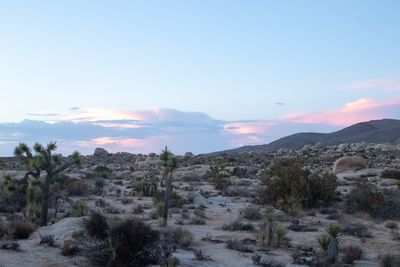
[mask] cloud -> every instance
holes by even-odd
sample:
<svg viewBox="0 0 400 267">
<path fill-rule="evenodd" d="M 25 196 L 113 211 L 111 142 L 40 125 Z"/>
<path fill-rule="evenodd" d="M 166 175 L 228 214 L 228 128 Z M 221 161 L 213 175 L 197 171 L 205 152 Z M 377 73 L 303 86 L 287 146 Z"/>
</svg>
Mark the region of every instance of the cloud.
<svg viewBox="0 0 400 267">
<path fill-rule="evenodd" d="M 400 118 L 400 98 L 380 101 L 369 98 L 362 98 L 357 100 L 350 102 L 335 110 L 310 113 L 294 113 L 270 120 L 224 121 L 212 118 L 206 114 L 198 112 L 186 112 L 170 109 L 156 109 L 141 111 L 131 111 L 90 108 L 64 114 L 56 114 L 49 116 L 49 113 L 42 113 L 45 117 L 41 120 L 27 120 L 11 123 L 0 123 L 0 155 L 11 155 L 14 147 L 21 141 L 31 144 L 37 142 L 46 143 L 52 141 L 58 141 L 60 153 L 68 154 L 76 150 L 86 154 L 92 154 L 95 147 L 101 146 L 112 152 L 125 151 L 133 153 L 143 153 L 158 152 L 167 144 L 176 154 L 182 154 L 188 151 L 198 154 L 228 149 L 241 146 L 269 143 L 279 138 L 298 132 L 332 132 L 355 123 L 372 119 L 393 118 Z"/>
<path fill-rule="evenodd" d="M 326 112 L 308 113 L 310 114 L 300 113 L 287 114 L 287 115 L 281 117 L 282 121 L 311 124 L 322 123 L 340 126 L 347 126 L 359 122 L 376 119 L 389 118 L 400 118 L 400 98 L 396 99 L 381 101 L 376 101 L 370 98 L 362 98 L 355 101 L 347 103 L 341 109 Z"/>
<path fill-rule="evenodd" d="M 57 113 L 56 113 L 48 111 L 36 111 L 38 112 L 31 113 L 27 113 L 28 116 L 32 116 L 47 117 L 59 116 L 61 114 Z"/>
<path fill-rule="evenodd" d="M 370 80 L 352 83 L 346 88 L 353 90 L 365 90 L 370 89 L 379 90 L 400 91 L 400 81 L 393 79 L 376 79 L 374 80 Z"/>
</svg>

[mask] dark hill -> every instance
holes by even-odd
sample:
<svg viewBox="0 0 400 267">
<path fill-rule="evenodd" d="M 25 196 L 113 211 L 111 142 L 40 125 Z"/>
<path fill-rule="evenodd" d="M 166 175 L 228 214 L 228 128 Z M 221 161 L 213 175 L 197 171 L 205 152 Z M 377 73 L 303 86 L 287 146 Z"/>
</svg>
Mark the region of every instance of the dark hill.
<svg viewBox="0 0 400 267">
<path fill-rule="evenodd" d="M 357 143 L 361 142 L 372 143 L 381 143 L 400 144 L 400 120 L 390 119 L 382 119 L 358 123 L 333 133 L 298 133 L 277 140 L 271 143 L 263 145 L 247 146 L 229 150 L 213 153 L 214 154 L 222 154 L 224 153 L 231 154 L 247 152 L 272 152 L 282 148 L 289 149 L 293 149 L 297 150 L 303 148 L 304 145 L 315 145 L 319 143 L 324 146 L 335 145 L 343 143 Z"/>
</svg>

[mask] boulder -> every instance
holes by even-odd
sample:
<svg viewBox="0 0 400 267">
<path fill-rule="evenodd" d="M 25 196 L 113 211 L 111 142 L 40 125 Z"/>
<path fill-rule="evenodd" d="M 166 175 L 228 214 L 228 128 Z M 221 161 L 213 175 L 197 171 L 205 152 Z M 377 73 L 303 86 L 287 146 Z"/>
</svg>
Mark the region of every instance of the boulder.
<svg viewBox="0 0 400 267">
<path fill-rule="evenodd" d="M 363 157 L 359 156 L 344 156 L 346 157 L 342 157 L 335 161 L 333 168 L 333 172 L 336 174 L 348 171 L 354 171 L 359 170 L 365 167 L 366 165 L 366 161 Z"/>
<path fill-rule="evenodd" d="M 109 154 L 105 149 L 101 148 L 96 148 L 93 155 L 99 157 L 103 157 L 108 155 Z"/>
<path fill-rule="evenodd" d="M 82 217 L 70 217 L 63 219 L 52 225 L 41 227 L 32 235 L 32 239 L 39 239 L 43 236 L 49 235 L 53 235 L 56 244 L 62 244 L 65 239 L 71 239 L 73 233 L 83 229 L 83 221 Z"/>
<path fill-rule="evenodd" d="M 193 197 L 193 204 L 196 206 L 207 206 L 209 204 L 207 199 L 198 191 L 196 192 L 195 193 Z"/>
</svg>

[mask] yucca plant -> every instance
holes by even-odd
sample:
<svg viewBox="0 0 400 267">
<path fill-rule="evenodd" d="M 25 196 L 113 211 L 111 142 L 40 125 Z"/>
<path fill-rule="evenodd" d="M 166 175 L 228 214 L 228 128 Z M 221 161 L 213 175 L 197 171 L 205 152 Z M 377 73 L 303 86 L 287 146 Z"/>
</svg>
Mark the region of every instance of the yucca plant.
<svg viewBox="0 0 400 267">
<path fill-rule="evenodd" d="M 334 224 L 327 225 L 329 226 L 325 229 L 330 238 L 330 241 L 327 252 L 328 252 L 328 263 L 332 263 L 330 264 L 336 263 L 339 251 L 339 247 L 341 243 L 342 230 L 340 225 L 338 224 L 332 223 Z"/>
<path fill-rule="evenodd" d="M 267 237 L 267 245 L 270 246 L 274 243 L 275 239 L 274 232 L 275 232 L 276 224 L 275 219 L 272 213 L 270 212 L 268 212 L 265 216 L 266 225 L 265 228 L 266 233 Z"/>
<path fill-rule="evenodd" d="M 326 234 L 322 234 L 321 236 L 317 238 L 318 243 L 323 251 L 327 251 L 330 243 L 331 242 L 331 238 Z"/>
<path fill-rule="evenodd" d="M 281 246 L 283 240 L 287 234 L 288 231 L 287 230 L 283 225 L 278 225 L 275 230 L 276 240 L 276 246 L 279 247 Z"/>
</svg>

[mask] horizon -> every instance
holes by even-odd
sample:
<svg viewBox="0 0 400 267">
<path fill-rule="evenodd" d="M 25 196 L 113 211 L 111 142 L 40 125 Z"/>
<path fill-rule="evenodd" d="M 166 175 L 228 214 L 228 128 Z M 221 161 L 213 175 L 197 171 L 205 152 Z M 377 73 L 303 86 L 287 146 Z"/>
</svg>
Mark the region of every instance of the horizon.
<svg viewBox="0 0 400 267">
<path fill-rule="evenodd" d="M 400 36 L 400 19 L 396 12 L 400 6 L 399 2 L 341 1 L 332 3 L 309 1 L 270 2 L 256 1 L 249 3 L 242 1 L 204 1 L 200 3 L 183 1 L 156 2 L 138 1 L 121 1 L 117 3 L 102 1 L 71 1 L 43 2 L 39 4 L 34 1 L 0 3 L 0 29 L 2 33 L 0 47 L 0 156 L 12 155 L 13 149 L 20 141 L 28 143 L 57 141 L 61 153 L 68 154 L 75 150 L 89 155 L 99 146 L 111 152 L 158 153 L 166 144 L 177 155 L 188 151 L 198 154 L 224 150 L 249 145 L 267 144 L 282 137 L 300 132 L 333 132 L 359 122 L 387 118 L 400 119 L 400 52 L 397 46 Z"/>
</svg>

